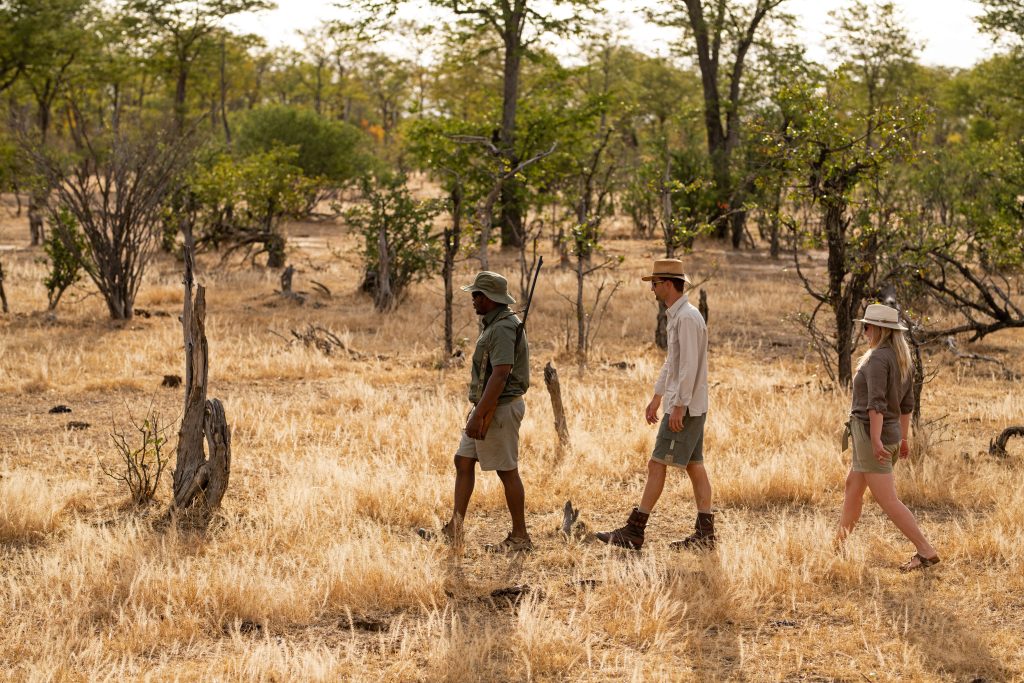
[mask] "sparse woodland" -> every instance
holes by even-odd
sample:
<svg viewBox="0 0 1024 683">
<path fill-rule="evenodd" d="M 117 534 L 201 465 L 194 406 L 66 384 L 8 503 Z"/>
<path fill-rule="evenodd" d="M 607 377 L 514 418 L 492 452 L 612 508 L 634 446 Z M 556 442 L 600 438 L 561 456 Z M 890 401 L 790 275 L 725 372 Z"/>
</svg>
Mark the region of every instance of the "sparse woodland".
<svg viewBox="0 0 1024 683">
<path fill-rule="evenodd" d="M 534 681 L 1024 680 L 1024 113 L 1024 15 L 1016 2 L 980 0 L 978 22 L 1002 47 L 969 70 L 926 66 L 893 5 L 854 2 L 834 15 L 827 65 L 808 59 L 784 0 L 665 0 L 641 18 L 678 32 L 673 56 L 654 57 L 620 39 L 590 2 L 430 0 L 433 24 L 414 23 L 398 0 L 352 0 L 352 22 L 325 22 L 305 34 L 303 48 L 272 48 L 228 28 L 231 16 L 267 7 L 261 0 L 131 1 L 0 0 L 0 676 L 0 680 Z M 459 286 L 484 265 L 505 274 L 519 299 L 541 255 L 545 262 L 529 318 L 532 372 L 520 450 L 533 554 L 511 557 L 484 554 L 482 544 L 504 537 L 508 517 L 497 477 L 478 476 L 463 551 L 418 538 L 415 527 L 437 528 L 450 514 L 453 454 L 466 417 L 467 366 L 478 322 Z M 694 514 L 688 481 L 673 471 L 640 554 L 592 543 L 590 531 L 614 526 L 639 497 L 654 435 L 642 415 L 664 355 L 664 316 L 640 275 L 665 255 L 683 258 L 709 325 L 711 397 L 704 447 L 719 520 L 719 550 L 704 554 L 669 551 Z M 866 343 L 852 320 L 872 301 L 896 304 L 911 327 L 922 380 L 910 458 L 896 465 L 897 488 L 943 557 L 929 572 L 898 573 L 912 548 L 873 504 L 842 553 L 832 545 L 850 455 L 839 452 L 852 370 Z M 544 383 L 546 363 L 556 369 L 564 411 L 558 426 Z M 565 501 L 581 511 L 562 534 Z"/>
</svg>

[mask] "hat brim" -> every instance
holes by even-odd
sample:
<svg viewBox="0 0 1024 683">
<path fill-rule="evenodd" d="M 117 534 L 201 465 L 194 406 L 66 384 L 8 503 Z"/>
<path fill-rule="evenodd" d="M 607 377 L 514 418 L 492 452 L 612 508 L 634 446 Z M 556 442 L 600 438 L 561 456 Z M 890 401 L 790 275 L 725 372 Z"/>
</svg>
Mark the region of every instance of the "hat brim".
<svg viewBox="0 0 1024 683">
<path fill-rule="evenodd" d="M 642 281 L 650 281 L 656 278 L 667 279 L 680 279 L 688 284 L 692 284 L 691 279 L 686 274 L 662 273 L 654 273 L 647 276 L 642 276 Z"/>
<path fill-rule="evenodd" d="M 867 324 L 871 324 L 880 327 L 884 327 L 903 331 L 907 331 L 908 327 L 899 322 L 884 321 L 868 319 L 856 319 L 853 321 Z"/>
<path fill-rule="evenodd" d="M 489 299 L 496 302 L 508 305 L 512 305 L 516 303 L 516 301 L 512 296 L 507 294 L 503 295 L 497 294 L 475 286 L 471 282 L 471 284 L 460 286 L 461 291 L 472 292 L 479 291 L 485 295 Z"/>
</svg>

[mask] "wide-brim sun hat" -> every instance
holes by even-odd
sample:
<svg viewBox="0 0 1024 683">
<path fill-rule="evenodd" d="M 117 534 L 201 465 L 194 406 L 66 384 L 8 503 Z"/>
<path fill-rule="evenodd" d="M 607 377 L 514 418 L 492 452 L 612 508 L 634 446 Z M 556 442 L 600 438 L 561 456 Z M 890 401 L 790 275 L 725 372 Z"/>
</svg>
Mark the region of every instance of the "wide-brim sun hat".
<svg viewBox="0 0 1024 683">
<path fill-rule="evenodd" d="M 660 259 L 655 261 L 652 269 L 652 273 L 641 278 L 644 281 L 650 281 L 656 278 L 667 279 L 680 279 L 688 284 L 692 284 L 690 278 L 684 271 L 682 261 L 678 259 Z"/>
<path fill-rule="evenodd" d="M 512 296 L 508 294 L 508 283 L 506 278 L 497 273 L 489 271 L 482 271 L 477 274 L 472 283 L 461 286 L 462 291 L 473 292 L 479 291 L 492 301 L 502 304 L 511 305 L 517 302 Z"/>
<path fill-rule="evenodd" d="M 904 331 L 909 329 L 899 321 L 899 313 L 895 308 L 882 304 L 870 304 L 866 309 L 863 319 L 857 319 L 854 321 Z"/>
</svg>

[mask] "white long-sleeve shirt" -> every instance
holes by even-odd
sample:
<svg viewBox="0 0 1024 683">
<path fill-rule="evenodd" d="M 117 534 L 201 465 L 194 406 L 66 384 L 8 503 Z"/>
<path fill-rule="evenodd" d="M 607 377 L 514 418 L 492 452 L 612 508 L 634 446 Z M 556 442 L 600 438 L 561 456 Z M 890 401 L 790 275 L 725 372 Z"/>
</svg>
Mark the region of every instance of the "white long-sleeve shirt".
<svg viewBox="0 0 1024 683">
<path fill-rule="evenodd" d="M 707 328 L 705 322 L 697 309 L 688 302 L 688 296 L 684 295 L 667 309 L 667 357 L 655 385 L 655 394 L 663 397 L 662 406 L 665 413 L 669 415 L 676 406 L 681 406 L 694 416 L 705 414 L 708 410 L 707 349 Z"/>
</svg>

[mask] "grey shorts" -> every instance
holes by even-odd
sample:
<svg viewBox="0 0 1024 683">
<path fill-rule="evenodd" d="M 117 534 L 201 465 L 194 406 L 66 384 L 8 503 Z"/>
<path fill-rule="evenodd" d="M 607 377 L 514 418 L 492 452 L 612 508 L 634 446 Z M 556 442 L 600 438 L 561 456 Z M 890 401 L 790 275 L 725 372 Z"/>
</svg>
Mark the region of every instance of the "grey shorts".
<svg viewBox="0 0 1024 683">
<path fill-rule="evenodd" d="M 706 415 L 692 416 L 687 413 L 683 422 L 683 430 L 679 432 L 674 432 L 669 429 L 670 414 L 664 415 L 660 424 L 651 459 L 663 464 L 680 467 L 685 467 L 691 463 L 703 463 L 703 435 Z"/>
<path fill-rule="evenodd" d="M 479 462 L 482 471 L 510 471 L 518 468 L 519 429 L 525 414 L 525 402 L 521 397 L 506 404 L 497 406 L 494 417 L 484 440 L 470 439 L 463 430 L 460 443 L 455 455 L 480 461 Z"/>
<path fill-rule="evenodd" d="M 889 464 L 884 465 L 878 461 L 875 456 L 867 425 L 858 419 L 851 417 L 850 422 L 850 427 L 852 439 L 852 468 L 854 472 L 869 473 L 893 473 L 893 464 L 897 459 L 899 444 L 883 444 L 892 456 Z"/>
</svg>

